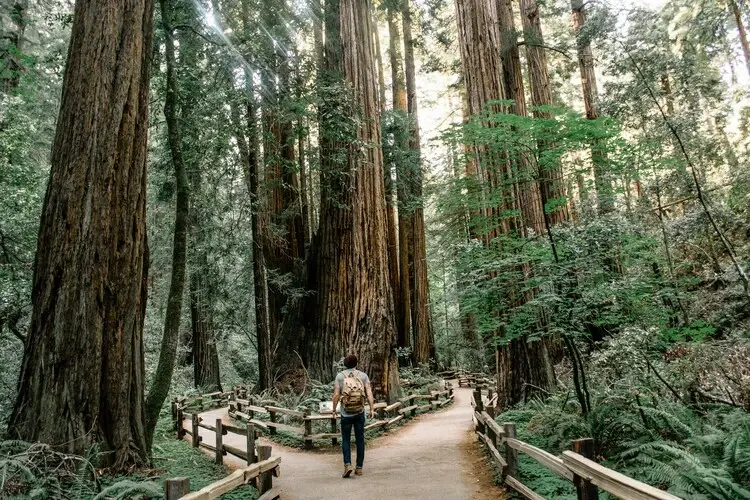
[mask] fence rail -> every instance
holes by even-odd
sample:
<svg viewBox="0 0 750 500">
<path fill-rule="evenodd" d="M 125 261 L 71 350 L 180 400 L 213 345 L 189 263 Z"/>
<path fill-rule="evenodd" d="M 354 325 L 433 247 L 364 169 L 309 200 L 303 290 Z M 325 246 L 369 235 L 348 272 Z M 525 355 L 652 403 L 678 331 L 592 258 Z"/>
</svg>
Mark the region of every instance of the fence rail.
<svg viewBox="0 0 750 500">
<path fill-rule="evenodd" d="M 259 500 L 270 500 L 280 498 L 281 489 L 272 487 L 272 478 L 279 476 L 281 457 L 272 458 L 270 447 L 261 447 L 260 453 L 267 458 L 241 469 L 235 471 L 230 475 L 195 492 L 190 493 L 190 481 L 188 477 L 173 478 L 167 479 L 165 483 L 165 500 L 212 500 L 218 498 L 222 495 L 239 487 L 252 483 L 261 493 Z"/>
<path fill-rule="evenodd" d="M 586 500 L 597 499 L 599 488 L 619 498 L 638 500 L 680 500 L 675 496 L 598 464 L 594 459 L 593 440 L 588 438 L 573 441 L 573 450 L 565 452 L 559 457 L 516 438 L 516 429 L 514 423 L 499 424 L 494 421 L 495 407 L 485 404 L 493 399 L 492 390 L 488 389 L 486 398 L 481 389 L 477 389 L 472 393 L 471 402 L 474 412 L 475 431 L 479 440 L 484 443 L 490 456 L 501 471 L 505 484 L 525 497 L 534 500 L 543 500 L 543 498 L 521 482 L 518 473 L 518 453 L 523 453 L 537 461 L 542 466 L 576 486 L 579 499 Z"/>
<path fill-rule="evenodd" d="M 306 449 L 313 449 L 314 441 L 330 439 L 333 445 L 337 444 L 339 436 L 339 416 L 331 413 L 313 413 L 309 410 L 288 409 L 279 406 L 257 404 L 249 398 L 245 389 L 237 387 L 230 393 L 215 393 L 187 398 L 176 398 L 172 403 L 172 411 L 178 439 L 182 439 L 186 434 L 192 436 L 192 446 L 207 449 L 217 454 L 229 452 L 237 456 L 230 447 L 221 448 L 220 443 L 214 444 L 203 443 L 199 433 L 200 427 L 215 432 L 218 437 L 222 434 L 218 430 L 223 428 L 223 435 L 228 431 L 248 435 L 250 427 L 262 429 L 273 435 L 280 431 L 296 434 L 302 437 Z M 418 414 L 441 408 L 454 400 L 453 389 L 450 383 L 446 382 L 443 390 L 432 391 L 428 394 L 411 394 L 390 405 L 384 402 L 375 403 L 373 409 L 376 414 L 376 420 L 367 425 L 365 429 L 385 428 L 407 417 L 414 417 Z M 223 423 L 218 418 L 215 425 L 204 421 L 198 414 L 198 409 L 207 410 L 227 406 L 231 417 L 246 423 L 247 429 Z M 313 429 L 313 423 L 324 423 L 329 422 L 328 429 L 324 431 Z M 183 423 L 186 419 L 191 421 L 190 429 L 185 429 Z M 268 420 L 261 420 L 258 415 L 267 416 Z"/>
<path fill-rule="evenodd" d="M 306 449 L 312 449 L 316 440 L 325 440 L 330 439 L 333 445 L 337 444 L 339 436 L 339 423 L 340 416 L 329 413 L 313 413 L 308 410 L 296 410 L 270 405 L 261 405 L 255 404 L 249 399 L 235 398 L 229 401 L 229 413 L 233 418 L 246 421 L 267 429 L 270 434 L 274 434 L 278 431 L 284 431 L 300 435 L 304 441 Z M 384 402 L 374 403 L 373 410 L 376 414 L 376 420 L 366 425 L 366 430 L 378 428 L 384 428 L 397 422 L 406 416 L 414 417 L 418 414 L 434 410 L 442 407 L 454 400 L 452 385 L 446 383 L 446 389 L 438 391 L 432 391 L 428 394 L 411 394 L 390 405 Z M 324 423 L 329 422 L 328 428 L 325 432 L 313 430 L 313 423 Z M 280 422 L 280 416 L 286 416 L 297 421 L 296 425 L 285 422 Z M 268 415 L 268 420 L 258 420 L 257 414 Z M 428 404 L 418 404 L 417 401 L 427 400 Z"/>
</svg>

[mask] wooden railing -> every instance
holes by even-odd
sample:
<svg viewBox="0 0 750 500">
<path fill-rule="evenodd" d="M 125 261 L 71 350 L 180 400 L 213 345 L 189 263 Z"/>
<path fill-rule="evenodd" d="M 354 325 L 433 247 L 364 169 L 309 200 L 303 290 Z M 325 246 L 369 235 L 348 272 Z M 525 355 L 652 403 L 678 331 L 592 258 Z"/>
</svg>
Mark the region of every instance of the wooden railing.
<svg viewBox="0 0 750 500">
<path fill-rule="evenodd" d="M 229 402 L 229 415 L 236 419 L 255 425 L 273 435 L 279 430 L 299 435 L 304 442 L 306 449 L 313 449 L 314 441 L 330 439 L 335 446 L 340 435 L 338 425 L 339 415 L 334 417 L 331 413 L 314 413 L 309 410 L 294 410 L 277 406 L 256 404 L 250 399 L 235 398 Z M 405 418 L 440 408 L 453 401 L 453 388 L 446 383 L 446 389 L 439 391 L 432 391 L 428 394 L 411 394 L 390 405 L 384 402 L 374 404 L 376 419 L 367 425 L 365 429 L 385 428 Z M 322 423 L 328 422 L 328 428 L 323 432 L 314 430 L 313 426 L 315 422 Z M 287 422 L 281 422 L 279 417 L 286 418 Z M 289 424 L 289 420 L 295 421 L 297 425 Z"/>
<path fill-rule="evenodd" d="M 338 425 L 339 415 L 334 418 L 331 413 L 314 413 L 307 409 L 301 410 L 283 408 L 279 406 L 258 404 L 248 398 L 247 390 L 239 387 L 228 393 L 215 393 L 172 400 L 172 410 L 177 439 L 183 439 L 186 434 L 191 435 L 193 446 L 207 449 L 216 453 L 217 463 L 221 463 L 220 458 L 228 452 L 242 459 L 246 459 L 242 452 L 230 446 L 222 445 L 220 437 L 231 431 L 248 437 L 248 449 L 252 449 L 251 443 L 260 429 L 272 435 L 280 431 L 299 435 L 304 442 L 306 449 L 312 449 L 314 441 L 330 439 L 334 446 L 340 434 Z M 445 389 L 424 394 L 411 394 L 390 405 L 384 402 L 374 404 L 376 419 L 367 425 L 365 429 L 385 428 L 405 418 L 444 407 L 454 400 L 453 389 L 449 382 L 445 382 Z M 245 428 L 222 423 L 218 418 L 215 426 L 205 422 L 198 412 L 228 406 L 229 416 L 246 424 Z M 216 432 L 217 444 L 203 443 L 198 428 L 203 428 Z M 329 422 L 324 431 L 313 429 L 315 422 L 322 423 Z M 185 429 L 184 422 L 191 419 L 192 424 L 189 429 Z M 222 434 L 216 431 L 222 428 Z"/>
<path fill-rule="evenodd" d="M 271 500 L 280 498 L 281 489 L 272 487 L 272 477 L 278 477 L 279 473 L 281 457 L 266 459 L 235 471 L 230 475 L 203 488 L 190 494 L 190 481 L 188 477 L 170 478 L 165 481 L 165 500 L 212 500 L 243 485 L 252 484 L 258 489 L 261 494 L 257 500 Z"/>
<path fill-rule="evenodd" d="M 195 411 L 201 412 L 226 406 L 239 389 L 238 387 L 232 391 L 226 392 L 216 392 L 191 396 L 186 396 L 174 398 L 172 402 L 172 411 L 173 419 L 176 418 L 177 411 L 181 409 L 185 413 L 189 413 Z"/>
<path fill-rule="evenodd" d="M 534 500 L 543 500 L 542 496 L 536 493 L 520 481 L 518 470 L 518 453 L 521 452 L 534 459 L 541 465 L 565 480 L 571 482 L 577 489 L 578 499 L 583 500 L 597 499 L 599 488 L 620 498 L 639 500 L 678 500 L 680 498 L 638 481 L 598 464 L 594 459 L 593 439 L 587 438 L 573 441 L 573 451 L 564 451 L 562 458 L 517 439 L 515 423 L 499 424 L 495 422 L 495 407 L 487 404 L 492 397 L 490 390 L 486 399 L 483 395 L 481 389 L 477 389 L 472 393 L 471 403 L 474 409 L 475 430 L 479 440 L 483 442 L 495 464 L 500 468 L 505 484 L 527 498 Z"/>
<path fill-rule="evenodd" d="M 483 374 L 479 373 L 475 373 L 459 370 L 455 374 L 456 379 L 457 377 L 459 387 L 478 388 L 490 388 L 495 386 L 496 381 L 490 378 L 488 378 Z"/>
</svg>

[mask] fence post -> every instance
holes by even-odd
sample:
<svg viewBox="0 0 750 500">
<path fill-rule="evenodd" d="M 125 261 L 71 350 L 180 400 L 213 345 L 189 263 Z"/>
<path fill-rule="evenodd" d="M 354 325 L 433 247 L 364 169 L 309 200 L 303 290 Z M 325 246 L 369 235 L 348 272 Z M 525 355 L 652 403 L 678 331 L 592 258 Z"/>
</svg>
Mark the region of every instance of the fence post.
<svg viewBox="0 0 750 500">
<path fill-rule="evenodd" d="M 305 449 L 309 450 L 313 448 L 313 442 L 311 438 L 312 434 L 312 421 L 308 418 L 311 412 L 308 408 L 303 411 L 304 427 Z"/>
<path fill-rule="evenodd" d="M 377 413 L 376 415 L 377 419 L 382 420 L 385 418 L 385 413 L 384 408 L 379 408 L 377 409 Z"/>
<path fill-rule="evenodd" d="M 507 466 L 506 475 L 516 478 L 518 478 L 518 451 L 512 448 L 506 441 L 505 448 Z M 516 435 L 516 427 L 514 423 L 506 423 L 503 425 L 506 439 L 515 439 Z"/>
<path fill-rule="evenodd" d="M 216 438 L 215 463 L 221 465 L 223 464 L 223 429 L 222 420 L 219 418 L 217 418 L 215 428 L 216 426 L 215 434 Z"/>
<path fill-rule="evenodd" d="M 332 434 L 334 434 L 338 433 L 337 420 L 337 419 L 334 415 L 331 419 L 330 426 L 330 430 Z M 336 446 L 338 442 L 337 437 L 332 437 L 332 445 Z"/>
<path fill-rule="evenodd" d="M 255 428 L 254 424 L 248 422 L 246 425 L 246 439 L 247 461 L 247 466 L 257 462 L 256 452 L 255 447 Z"/>
<path fill-rule="evenodd" d="M 492 426 L 488 425 L 485 428 L 486 434 L 494 446 L 495 445 L 497 447 L 498 442 L 498 437 L 494 430 Z M 493 407 L 488 406 L 485 410 L 488 415 L 494 420 L 495 416 L 495 412 Z"/>
<path fill-rule="evenodd" d="M 589 481 L 577 475 L 574 475 L 574 484 L 576 487 L 578 500 L 587 500 L 598 499 L 598 488 Z M 584 439 L 573 440 L 572 443 L 574 452 L 579 454 L 590 460 L 595 460 L 594 449 L 594 440 L 591 438 L 582 438 Z"/>
<path fill-rule="evenodd" d="M 269 419 L 271 423 L 276 423 L 276 413 L 272 411 L 269 411 Z M 276 434 L 276 430 L 275 426 L 269 426 L 269 434 L 273 435 Z"/>
<path fill-rule="evenodd" d="M 416 408 L 413 408 L 410 412 L 410 417 L 412 418 L 416 416 Z M 410 407 L 415 405 L 414 399 L 413 398 L 409 400 Z"/>
<path fill-rule="evenodd" d="M 189 477 L 176 477 L 166 479 L 164 486 L 166 500 L 177 500 L 190 493 L 190 481 Z"/>
<path fill-rule="evenodd" d="M 483 411 L 484 407 L 482 397 L 481 389 L 475 389 L 474 392 L 474 397 L 476 405 L 474 410 L 480 413 Z"/>
<path fill-rule="evenodd" d="M 191 413 L 192 437 L 192 445 L 195 449 L 199 447 L 200 438 L 199 433 L 199 417 L 197 413 Z"/>
<path fill-rule="evenodd" d="M 271 489 L 272 489 L 272 471 L 268 471 L 261 474 L 258 479 L 258 484 L 257 488 L 261 494 L 262 494 Z M 265 460 L 271 457 L 272 450 L 271 446 L 262 446 L 262 445 L 258 447 L 259 462 Z"/>
<path fill-rule="evenodd" d="M 177 439 L 179 440 L 183 439 L 185 433 L 183 425 L 184 418 L 183 411 L 181 407 L 177 406 L 176 413 L 176 427 Z"/>
</svg>

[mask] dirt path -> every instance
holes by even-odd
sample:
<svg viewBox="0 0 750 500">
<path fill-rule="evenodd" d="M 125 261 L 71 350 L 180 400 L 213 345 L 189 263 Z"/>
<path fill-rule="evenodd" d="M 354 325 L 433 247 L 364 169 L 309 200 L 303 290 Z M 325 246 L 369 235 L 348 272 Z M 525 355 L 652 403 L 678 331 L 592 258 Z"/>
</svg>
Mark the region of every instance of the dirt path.
<svg viewBox="0 0 750 500">
<path fill-rule="evenodd" d="M 282 487 L 282 500 L 348 500 L 352 497 L 379 500 L 411 499 L 484 500 L 505 498 L 504 491 L 494 485 L 484 453 L 471 432 L 472 410 L 470 403 L 470 389 L 454 389 L 455 403 L 445 410 L 420 416 L 406 425 L 382 437 L 367 443 L 364 475 L 346 480 L 340 478 L 343 466 L 339 448 L 318 452 L 304 452 L 261 439 L 261 443 L 273 445 L 273 456 L 281 456 L 281 477 L 274 480 L 274 486 Z M 224 436 L 224 443 L 244 448 L 244 437 L 230 434 Z M 204 421 L 211 422 L 216 418 L 229 419 L 225 410 L 203 413 Z M 226 455 L 225 463 L 230 466 L 245 466 L 243 461 Z M 201 428 L 201 435 L 206 443 L 214 442 L 213 432 Z"/>
</svg>

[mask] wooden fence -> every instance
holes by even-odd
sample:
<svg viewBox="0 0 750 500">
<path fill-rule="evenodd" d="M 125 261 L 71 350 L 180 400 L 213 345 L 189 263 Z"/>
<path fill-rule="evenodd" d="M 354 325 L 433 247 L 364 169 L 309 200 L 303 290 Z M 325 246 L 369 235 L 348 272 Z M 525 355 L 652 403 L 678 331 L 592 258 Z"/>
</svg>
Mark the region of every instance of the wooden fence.
<svg viewBox="0 0 750 500">
<path fill-rule="evenodd" d="M 521 452 L 534 459 L 540 464 L 560 477 L 572 483 L 576 487 L 579 500 L 597 499 L 599 488 L 619 498 L 639 500 L 680 500 L 678 497 L 641 482 L 635 480 L 599 464 L 594 459 L 593 439 L 587 438 L 573 441 L 573 450 L 564 452 L 560 457 L 516 439 L 516 428 L 514 423 L 499 424 L 495 422 L 495 408 L 489 403 L 493 395 L 490 390 L 486 399 L 483 395 L 481 389 L 477 389 L 472 394 L 471 403 L 474 409 L 475 430 L 480 441 L 484 443 L 493 461 L 501 469 L 505 484 L 527 498 L 534 500 L 543 500 L 543 497 L 533 491 L 520 481 L 518 471 L 518 453 Z"/>
<path fill-rule="evenodd" d="M 271 458 L 272 446 L 256 445 L 257 432 L 253 423 L 248 422 L 245 426 L 239 427 L 224 422 L 219 418 L 215 419 L 214 425 L 204 422 L 198 413 L 185 414 L 179 405 L 176 409 L 177 419 L 177 438 L 181 439 L 190 434 L 192 446 L 205 449 L 213 453 L 217 464 L 223 464 L 225 456 L 229 454 L 246 461 L 247 467 L 236 471 L 226 478 L 210 485 L 197 492 L 189 494 L 189 478 L 176 478 L 165 483 L 165 491 L 167 500 L 179 499 L 200 500 L 213 499 L 239 486 L 253 482 L 262 495 L 260 499 L 267 500 L 279 498 L 279 490 L 272 487 L 272 477 L 278 477 L 280 457 Z M 246 443 L 245 450 L 224 443 L 224 437 L 231 433 L 245 437 Z M 200 427 L 214 432 L 214 444 L 205 443 L 200 435 Z M 190 429 L 185 429 L 183 425 L 184 420 L 191 420 Z"/>
<path fill-rule="evenodd" d="M 203 488 L 190 494 L 190 481 L 188 477 L 170 478 L 165 481 L 165 500 L 212 500 L 218 498 L 222 495 L 241 486 L 252 483 L 261 494 L 257 500 L 271 500 L 280 498 L 281 490 L 272 486 L 272 477 L 278 477 L 281 459 L 280 457 L 270 458 L 270 447 L 260 447 L 260 456 L 269 455 L 267 458 L 241 469 L 235 471 L 230 475 Z"/>
<path fill-rule="evenodd" d="M 309 410 L 294 410 L 276 406 L 253 404 L 252 400 L 236 397 L 229 402 L 229 414 L 234 418 L 255 425 L 273 435 L 278 431 L 288 432 L 301 436 L 306 449 L 312 449 L 314 441 L 330 439 L 333 445 L 337 444 L 339 433 L 338 421 L 340 416 L 334 416 L 330 413 L 314 413 Z M 390 405 L 384 402 L 374 404 L 376 419 L 367 425 L 364 429 L 386 428 L 408 416 L 413 417 L 418 413 L 422 413 L 440 408 L 454 400 L 453 390 L 449 383 L 442 391 L 432 391 L 428 394 L 411 394 Z M 315 423 L 327 423 L 325 431 L 312 429 Z M 288 422 L 296 422 L 296 426 Z"/>
<path fill-rule="evenodd" d="M 496 383 L 494 379 L 486 377 L 485 374 L 468 372 L 463 370 L 459 370 L 455 372 L 455 378 L 457 378 L 459 387 L 478 388 L 491 388 L 495 387 Z"/>
</svg>

